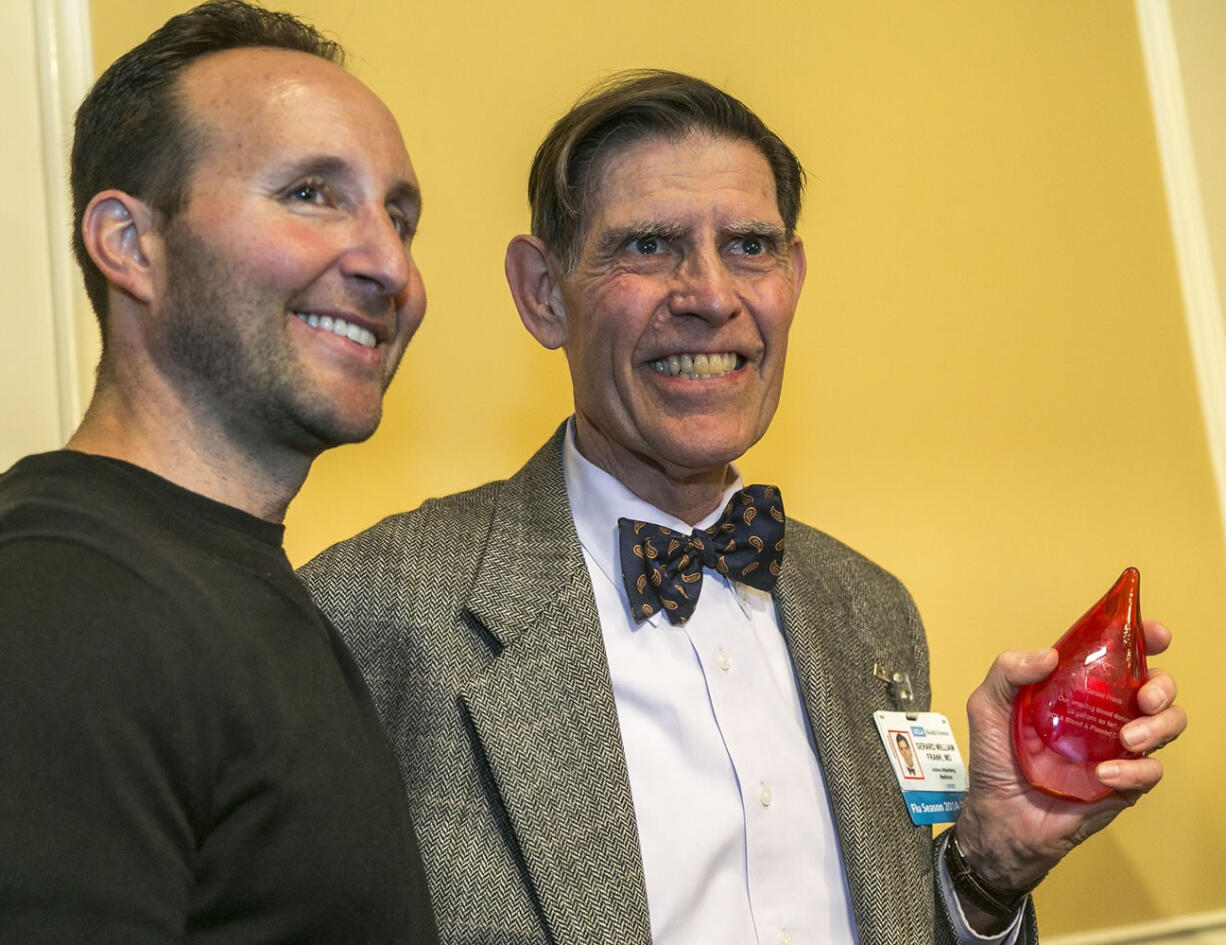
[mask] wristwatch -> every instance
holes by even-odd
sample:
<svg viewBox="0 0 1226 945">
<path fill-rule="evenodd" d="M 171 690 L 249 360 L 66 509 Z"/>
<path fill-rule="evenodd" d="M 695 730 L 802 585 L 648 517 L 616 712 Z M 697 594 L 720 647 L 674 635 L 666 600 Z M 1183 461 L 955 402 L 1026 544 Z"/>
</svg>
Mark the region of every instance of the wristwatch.
<svg viewBox="0 0 1226 945">
<path fill-rule="evenodd" d="M 1045 877 L 1041 877 L 1023 888 L 1003 889 L 992 885 L 968 862 L 961 847 L 954 827 L 948 832 L 944 854 L 944 861 L 955 891 L 985 912 L 1002 921 L 1010 919 L 1028 895 Z"/>
</svg>

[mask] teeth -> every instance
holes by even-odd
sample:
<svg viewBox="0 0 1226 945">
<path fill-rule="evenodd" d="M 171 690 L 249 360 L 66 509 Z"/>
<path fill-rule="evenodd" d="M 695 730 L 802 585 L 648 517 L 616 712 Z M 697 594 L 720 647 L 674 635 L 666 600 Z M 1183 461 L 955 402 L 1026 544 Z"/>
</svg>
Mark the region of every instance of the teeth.
<svg viewBox="0 0 1226 945">
<path fill-rule="evenodd" d="M 322 316 L 295 312 L 295 317 L 312 327 L 327 332 L 331 332 L 366 347 L 376 347 L 376 338 L 372 332 L 357 325 L 349 323 L 343 319 L 326 315 Z"/>
<path fill-rule="evenodd" d="M 658 372 L 667 376 L 680 377 L 691 380 L 721 377 L 733 372 L 738 367 L 738 356 L 731 352 L 712 354 L 699 353 L 674 355 L 652 362 L 652 367 Z"/>
</svg>

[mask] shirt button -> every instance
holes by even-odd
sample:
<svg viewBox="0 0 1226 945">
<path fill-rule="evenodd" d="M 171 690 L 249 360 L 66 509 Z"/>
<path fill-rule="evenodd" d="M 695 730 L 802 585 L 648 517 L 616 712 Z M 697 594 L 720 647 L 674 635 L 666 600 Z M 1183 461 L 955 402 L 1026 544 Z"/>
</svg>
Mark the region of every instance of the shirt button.
<svg viewBox="0 0 1226 945">
<path fill-rule="evenodd" d="M 779 945 L 793 945 L 793 938 L 789 931 L 784 930 L 779 937 Z"/>
<path fill-rule="evenodd" d="M 762 783 L 760 788 L 759 797 L 761 803 L 763 807 L 768 807 L 772 801 L 772 794 L 770 788 L 766 783 Z"/>
<path fill-rule="evenodd" d="M 732 663 L 731 659 L 727 653 L 722 649 L 717 652 L 716 659 L 716 663 L 719 668 L 726 672 L 730 670 Z"/>
</svg>

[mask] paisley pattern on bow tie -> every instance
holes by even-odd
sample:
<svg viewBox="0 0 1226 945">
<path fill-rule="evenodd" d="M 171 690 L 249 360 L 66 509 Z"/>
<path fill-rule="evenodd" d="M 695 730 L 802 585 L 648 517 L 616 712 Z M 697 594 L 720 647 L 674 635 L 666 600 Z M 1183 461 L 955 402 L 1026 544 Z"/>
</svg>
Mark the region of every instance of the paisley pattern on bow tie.
<svg viewBox="0 0 1226 945">
<path fill-rule="evenodd" d="M 779 489 L 768 485 L 750 485 L 732 496 L 718 521 L 706 530 L 694 530 L 690 535 L 656 524 L 619 518 L 619 540 L 623 579 L 634 620 L 640 623 L 662 609 L 672 624 L 683 623 L 692 615 L 700 595 L 704 565 L 732 579 L 770 592 L 780 574 L 785 544 L 785 519 Z"/>
</svg>

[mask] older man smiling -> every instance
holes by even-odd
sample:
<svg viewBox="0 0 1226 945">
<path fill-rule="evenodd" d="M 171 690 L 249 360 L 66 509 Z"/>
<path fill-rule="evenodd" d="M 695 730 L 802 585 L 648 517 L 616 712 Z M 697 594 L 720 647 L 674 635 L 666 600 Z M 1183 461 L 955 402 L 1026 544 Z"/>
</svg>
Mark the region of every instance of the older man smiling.
<svg viewBox="0 0 1226 945">
<path fill-rule="evenodd" d="M 785 518 L 777 488 L 744 485 L 733 463 L 766 432 L 779 402 L 788 338 L 807 266 L 797 230 L 803 175 L 793 152 L 743 104 L 705 82 L 672 72 L 617 76 L 560 118 L 539 149 L 529 178 L 533 232 L 510 241 L 505 269 L 521 319 L 542 346 L 565 349 L 573 386 L 574 415 L 516 476 L 391 518 L 324 553 L 301 572 L 314 595 L 354 647 L 404 765 L 443 942 L 838 945 L 1036 939 L 1027 892 L 1076 843 L 1160 780 L 1158 762 L 1146 757 L 1099 768 L 1101 781 L 1118 792 L 1093 806 L 1057 801 L 1030 788 L 1012 762 L 1006 735 L 1011 695 L 1053 669 L 1054 653 L 1002 655 L 970 702 L 972 783 L 955 830 L 934 842 L 926 825 L 912 823 L 873 718 L 928 708 L 928 658 L 923 630 L 909 595 L 895 579 L 830 536 Z M 1147 751 L 1175 738 L 1185 723 L 1169 677 L 1156 672 L 1141 693 L 1146 719 L 1125 730 L 1130 750 Z M 1166 629 L 1150 624 L 1151 653 L 1166 646 Z"/>
</svg>

